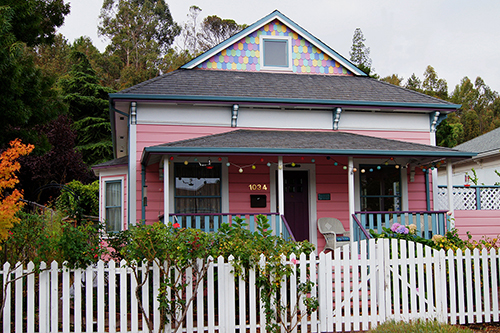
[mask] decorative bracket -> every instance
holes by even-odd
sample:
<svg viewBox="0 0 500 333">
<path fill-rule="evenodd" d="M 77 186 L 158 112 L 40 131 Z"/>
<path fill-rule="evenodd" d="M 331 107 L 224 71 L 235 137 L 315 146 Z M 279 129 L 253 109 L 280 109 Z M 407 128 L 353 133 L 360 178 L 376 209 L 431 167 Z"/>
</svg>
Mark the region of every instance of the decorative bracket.
<svg viewBox="0 0 500 333">
<path fill-rule="evenodd" d="M 137 102 L 133 101 L 135 102 L 131 102 L 130 113 L 130 122 L 132 125 L 136 125 L 137 123 Z"/>
<path fill-rule="evenodd" d="M 342 108 L 338 107 L 333 111 L 333 130 L 338 130 L 340 118 L 342 112 Z"/>
<path fill-rule="evenodd" d="M 237 127 L 237 123 L 238 115 L 239 106 L 238 104 L 234 104 L 232 108 L 231 125 L 231 127 Z"/>
</svg>

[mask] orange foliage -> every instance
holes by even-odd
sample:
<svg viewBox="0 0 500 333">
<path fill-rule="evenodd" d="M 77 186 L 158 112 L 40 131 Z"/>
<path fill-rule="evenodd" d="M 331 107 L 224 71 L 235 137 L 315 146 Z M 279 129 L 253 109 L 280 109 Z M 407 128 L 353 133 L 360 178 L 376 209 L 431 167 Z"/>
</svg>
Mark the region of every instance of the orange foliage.
<svg viewBox="0 0 500 333">
<path fill-rule="evenodd" d="M 0 240 L 5 240 L 8 236 L 8 231 L 19 219 L 15 215 L 21 208 L 23 204 L 20 200 L 23 196 L 22 192 L 16 189 L 9 191 L 5 190 L 13 189 L 19 181 L 15 173 L 20 169 L 20 165 L 17 159 L 21 156 L 29 154 L 34 148 L 32 144 L 26 145 L 22 144 L 20 140 L 18 139 L 10 142 L 11 149 L 10 147 L 2 153 L 0 157 Z"/>
</svg>

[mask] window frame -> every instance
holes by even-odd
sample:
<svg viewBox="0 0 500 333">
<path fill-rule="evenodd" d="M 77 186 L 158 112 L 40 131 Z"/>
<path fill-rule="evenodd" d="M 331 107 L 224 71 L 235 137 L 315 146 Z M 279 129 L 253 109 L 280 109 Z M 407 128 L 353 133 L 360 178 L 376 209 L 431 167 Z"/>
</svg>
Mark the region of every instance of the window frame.
<svg viewBox="0 0 500 333">
<path fill-rule="evenodd" d="M 404 180 L 402 176 L 401 168 L 397 169 L 399 174 L 398 178 L 399 186 L 399 195 L 394 195 L 396 194 L 390 195 L 385 194 L 375 195 L 363 195 L 363 185 L 361 179 L 362 175 L 361 170 L 365 168 L 365 173 L 368 172 L 370 168 L 377 169 L 377 165 L 384 169 L 387 169 L 391 167 L 395 168 L 394 164 L 389 166 L 377 164 L 358 164 L 358 170 L 360 170 L 359 179 L 359 211 L 365 211 L 363 205 L 363 198 L 382 198 L 386 199 L 393 198 L 391 199 L 399 198 L 399 210 L 394 211 L 402 211 L 404 204 L 403 198 L 404 200 L 403 191 L 404 193 L 403 180 Z M 385 211 L 383 210 L 370 210 L 373 211 Z"/>
<path fill-rule="evenodd" d="M 124 220 L 124 179 L 121 177 L 108 178 L 103 180 L 104 187 L 103 196 L 104 200 L 103 201 L 103 219 L 105 223 L 105 229 L 106 233 L 115 233 L 123 230 Z M 107 192 L 107 188 L 108 184 L 113 184 L 119 183 L 120 193 L 120 201 L 119 199 L 120 205 L 118 206 L 108 206 L 108 199 L 106 194 Z M 120 219 L 119 226 L 120 226 L 118 230 L 108 230 L 107 213 L 108 208 L 117 208 L 120 207 Z"/>
<path fill-rule="evenodd" d="M 290 36 L 265 36 L 261 35 L 261 43 L 262 47 L 260 59 L 260 68 L 265 70 L 286 71 L 292 71 L 293 69 L 292 64 L 293 66 L 292 57 L 292 44 Z M 288 54 L 286 55 L 287 61 L 287 66 L 266 66 L 264 61 L 266 49 L 265 51 L 265 41 L 286 41 L 287 45 L 286 49 Z"/>
<path fill-rule="evenodd" d="M 219 195 L 195 195 L 191 196 L 181 195 L 177 195 L 176 190 L 176 185 L 175 183 L 178 176 L 176 169 L 176 165 L 181 167 L 186 165 L 185 163 L 175 162 L 173 165 L 173 209 L 174 213 L 182 214 L 177 211 L 177 198 L 204 199 L 208 199 L 219 198 L 219 203 L 218 212 L 212 212 L 208 214 L 216 213 L 222 213 L 223 209 L 223 194 L 224 190 L 223 185 L 223 173 L 224 175 L 222 163 L 212 163 L 211 165 L 218 168 L 219 172 L 219 180 L 220 178 L 219 184 L 220 188 L 219 189 Z M 191 214 L 202 214 L 205 212 L 197 212 Z M 192 165 L 196 165 L 200 163 L 188 163 Z M 199 166 L 200 168 L 203 166 Z"/>
</svg>

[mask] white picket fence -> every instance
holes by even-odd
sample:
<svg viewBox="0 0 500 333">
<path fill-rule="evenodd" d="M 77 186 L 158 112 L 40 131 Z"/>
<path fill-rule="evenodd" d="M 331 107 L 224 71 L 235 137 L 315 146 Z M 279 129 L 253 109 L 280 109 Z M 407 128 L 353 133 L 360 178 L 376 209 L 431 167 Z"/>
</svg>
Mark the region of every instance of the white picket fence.
<svg viewBox="0 0 500 333">
<path fill-rule="evenodd" d="M 366 330 L 388 320 L 436 319 L 442 322 L 465 323 L 499 321 L 499 299 L 498 294 L 499 254 L 494 250 L 451 252 L 438 251 L 410 242 L 382 239 L 377 241 L 373 240 L 340 248 L 333 253 L 288 258 L 287 262 L 295 274 L 281 283 L 281 303 L 287 305 L 290 323 L 298 319 L 292 315 L 297 294 L 297 284 L 309 278 L 318 286 L 309 296 L 318 297 L 320 305 L 317 311 L 303 318 L 294 332 L 331 332 Z M 1 325 L 3 332 L 147 332 L 147 327 L 140 313 L 135 296 L 136 282 L 129 267 L 122 263 L 100 261 L 96 266 L 83 270 L 64 270 L 54 262 L 49 268 L 37 274 L 22 275 L 33 271 L 33 263 L 25 267 L 19 266 L 13 270 L 7 262 L 1 272 L 6 300 Z M 249 271 L 246 279 L 233 276 L 231 263 L 219 258 L 211 263 L 207 276 L 195 291 L 188 271 L 185 276 L 188 286 L 184 292 L 187 298 L 197 292 L 196 297 L 183 323 L 182 332 L 264 332 L 265 318 L 261 304 L 259 291 L 255 284 L 257 272 Z M 159 268 L 153 267 L 152 278 L 143 285 L 141 291 L 142 302 L 153 319 L 156 333 L 160 324 L 157 298 L 159 282 Z M 167 324 L 166 333 L 172 329 Z"/>
</svg>

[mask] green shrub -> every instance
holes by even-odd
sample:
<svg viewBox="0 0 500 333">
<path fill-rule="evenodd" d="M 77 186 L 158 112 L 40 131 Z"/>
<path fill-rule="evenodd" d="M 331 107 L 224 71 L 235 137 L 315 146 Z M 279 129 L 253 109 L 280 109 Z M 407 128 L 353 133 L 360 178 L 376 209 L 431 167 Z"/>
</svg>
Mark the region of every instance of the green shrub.
<svg viewBox="0 0 500 333">
<path fill-rule="evenodd" d="M 435 321 L 422 321 L 418 320 L 418 321 L 408 323 L 402 322 L 396 322 L 392 321 L 384 323 L 380 325 L 376 328 L 369 331 L 369 332 L 392 333 L 473 333 L 474 331 L 459 326 L 455 326 L 447 324 L 442 324 Z"/>
<path fill-rule="evenodd" d="M 83 184 L 79 181 L 75 180 L 65 185 L 71 191 L 65 190 L 61 190 L 61 195 L 57 198 L 56 205 L 57 209 L 62 211 L 71 216 L 75 216 L 79 219 L 81 219 L 83 215 L 92 216 L 99 216 L 99 202 L 98 198 L 99 194 L 99 181 L 97 180 L 90 184 L 86 185 Z"/>
</svg>

